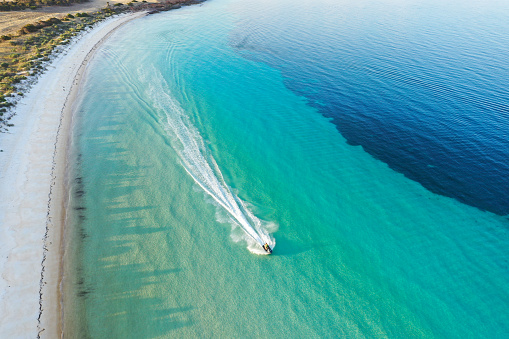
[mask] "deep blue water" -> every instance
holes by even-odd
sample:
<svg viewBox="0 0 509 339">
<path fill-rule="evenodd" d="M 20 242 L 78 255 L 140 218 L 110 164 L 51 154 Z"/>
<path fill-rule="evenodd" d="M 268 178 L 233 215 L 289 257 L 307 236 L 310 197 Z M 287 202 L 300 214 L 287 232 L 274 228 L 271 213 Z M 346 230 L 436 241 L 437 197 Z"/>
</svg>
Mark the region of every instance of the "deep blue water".
<svg viewBox="0 0 509 339">
<path fill-rule="evenodd" d="M 508 4 L 502 2 L 389 0 L 331 1 L 210 0 L 200 5 L 144 17 L 126 24 L 105 41 L 90 62 L 74 119 L 69 217 L 64 282 L 64 337 L 107 338 L 343 338 L 504 338 L 509 336 L 509 223 L 507 216 L 507 69 Z M 268 257 L 259 244 L 267 240 L 275 251 Z"/>
<path fill-rule="evenodd" d="M 420 183 L 432 192 L 454 198 L 461 202 L 502 215 L 509 215 L 509 57 L 509 3 L 493 1 L 482 3 L 471 1 L 423 2 L 381 1 L 325 1 L 311 3 L 282 1 L 257 6 L 253 0 L 247 10 L 260 11 L 260 15 L 238 23 L 239 28 L 231 43 L 246 57 L 265 62 L 282 71 L 287 88 L 309 99 L 310 104 L 331 120 L 351 145 L 360 145 L 370 154 L 388 164 L 391 168 Z"/>
</svg>

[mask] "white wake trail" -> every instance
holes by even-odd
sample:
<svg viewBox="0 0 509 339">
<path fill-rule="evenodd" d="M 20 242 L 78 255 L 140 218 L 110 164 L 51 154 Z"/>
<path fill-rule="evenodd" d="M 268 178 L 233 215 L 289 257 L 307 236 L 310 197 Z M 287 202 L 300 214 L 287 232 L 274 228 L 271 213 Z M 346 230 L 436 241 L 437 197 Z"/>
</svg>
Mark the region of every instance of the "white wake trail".
<svg viewBox="0 0 509 339">
<path fill-rule="evenodd" d="M 171 95 L 169 87 L 160 73 L 156 70 L 152 69 L 149 80 L 140 70 L 140 78 L 148 87 L 148 91 L 166 131 L 173 137 L 172 144 L 176 150 L 187 172 L 201 188 L 231 216 L 233 221 L 241 228 L 248 237 L 244 237 L 248 244 L 248 248 L 251 252 L 259 254 L 267 254 L 261 247 L 267 242 L 272 249 L 275 244 L 275 239 L 271 237 L 268 231 L 262 227 L 262 221 L 249 211 L 245 203 L 233 193 L 226 183 L 216 162 L 207 149 L 199 132 L 176 99 Z M 236 241 L 240 240 L 232 236 Z"/>
</svg>

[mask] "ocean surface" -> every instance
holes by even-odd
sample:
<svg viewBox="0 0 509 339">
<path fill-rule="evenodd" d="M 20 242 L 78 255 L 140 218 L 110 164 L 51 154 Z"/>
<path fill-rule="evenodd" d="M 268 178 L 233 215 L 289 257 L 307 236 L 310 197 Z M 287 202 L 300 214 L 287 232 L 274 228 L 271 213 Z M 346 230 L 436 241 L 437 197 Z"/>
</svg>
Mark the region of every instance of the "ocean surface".
<svg viewBox="0 0 509 339">
<path fill-rule="evenodd" d="M 339 338 L 509 338 L 509 19 L 509 1 L 328 0 L 211 0 L 204 3 L 135 20 L 119 29 L 102 45 L 89 65 L 74 120 L 69 182 L 71 188 L 64 270 L 64 338 Z M 261 246 L 266 241 L 275 251 L 267 256 Z"/>
</svg>

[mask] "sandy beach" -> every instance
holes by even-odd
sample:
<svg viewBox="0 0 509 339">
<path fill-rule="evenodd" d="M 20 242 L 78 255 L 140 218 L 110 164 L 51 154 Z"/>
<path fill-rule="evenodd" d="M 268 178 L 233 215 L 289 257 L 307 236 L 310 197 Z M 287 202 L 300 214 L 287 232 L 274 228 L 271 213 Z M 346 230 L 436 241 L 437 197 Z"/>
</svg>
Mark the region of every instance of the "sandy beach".
<svg viewBox="0 0 509 339">
<path fill-rule="evenodd" d="M 61 263 L 62 234 L 64 229 L 67 195 L 65 185 L 67 148 L 72 122 L 72 109 L 87 62 L 92 58 L 95 50 L 113 31 L 129 21 L 144 15 L 144 12 L 113 17 L 100 23 L 72 43 L 49 64 L 46 71 L 17 105 L 16 114 L 11 121 L 14 125 L 7 133 L 0 134 L 0 250 L 0 338 L 54 338 L 61 337 L 61 297 L 59 292 L 62 278 Z"/>
</svg>

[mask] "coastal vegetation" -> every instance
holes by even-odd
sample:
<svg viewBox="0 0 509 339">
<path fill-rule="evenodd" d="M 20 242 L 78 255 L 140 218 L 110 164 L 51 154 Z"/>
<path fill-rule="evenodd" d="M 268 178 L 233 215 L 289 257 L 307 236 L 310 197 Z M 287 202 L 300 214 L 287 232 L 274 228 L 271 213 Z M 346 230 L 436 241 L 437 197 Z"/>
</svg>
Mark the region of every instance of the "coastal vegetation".
<svg viewBox="0 0 509 339">
<path fill-rule="evenodd" d="M 68 6 L 74 3 L 81 3 L 89 1 L 87 0 L 16 0 L 12 1 L 2 1 L 0 4 L 0 11 L 16 11 L 28 9 L 35 9 L 39 8 L 43 6 Z"/>
<path fill-rule="evenodd" d="M 23 82 L 27 77 L 36 75 L 44 71 L 46 62 L 50 60 L 50 56 L 58 47 L 69 43 L 71 38 L 83 30 L 97 22 L 113 14 L 122 12 L 122 8 L 106 9 L 90 14 L 85 13 L 71 14 L 58 18 L 56 17 L 26 25 L 20 28 L 16 34 L 12 34 L 0 36 L 0 131 L 4 130 L 9 124 L 7 122 L 11 116 L 7 114 L 9 108 L 15 104 L 17 97 L 22 96 L 23 90 L 27 85 Z"/>
<path fill-rule="evenodd" d="M 30 80 L 45 70 L 46 65 L 52 54 L 70 42 L 73 37 L 107 17 L 127 11 L 146 11 L 150 13 L 178 8 L 183 5 L 188 5 L 202 2 L 198 0 L 174 0 L 163 3 L 149 3 L 133 0 L 126 4 L 116 4 L 91 13 L 80 12 L 47 19 L 24 25 L 15 33 L 0 36 L 0 132 L 4 132 L 10 124 L 8 122 L 14 113 L 9 113 L 9 109 L 14 106 L 23 93 L 30 85 Z"/>
</svg>

